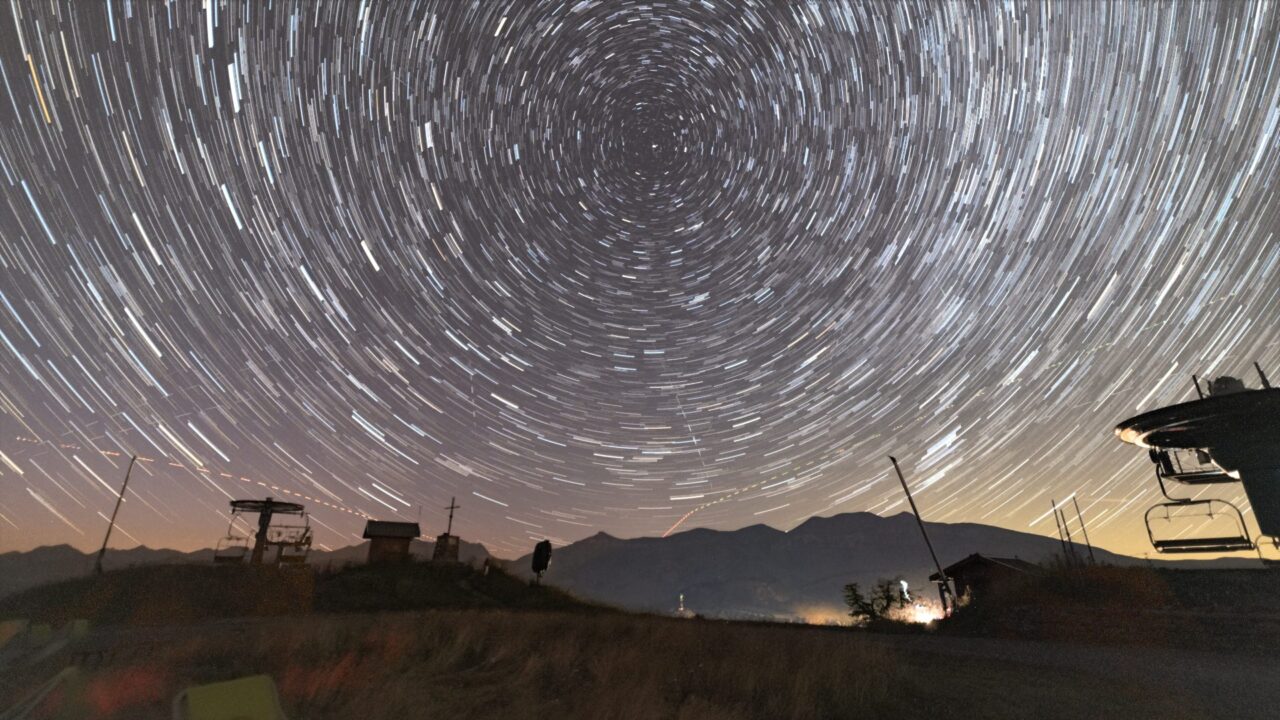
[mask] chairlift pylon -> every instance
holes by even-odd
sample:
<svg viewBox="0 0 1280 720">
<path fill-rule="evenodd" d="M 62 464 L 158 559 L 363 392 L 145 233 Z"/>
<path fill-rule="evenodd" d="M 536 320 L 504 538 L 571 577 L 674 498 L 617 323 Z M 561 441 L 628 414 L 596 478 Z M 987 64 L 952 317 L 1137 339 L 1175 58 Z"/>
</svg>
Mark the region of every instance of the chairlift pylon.
<svg viewBox="0 0 1280 720">
<path fill-rule="evenodd" d="M 225 537 L 221 538 L 215 548 L 214 562 L 220 564 L 242 563 L 247 559 L 250 564 L 261 564 L 265 558 L 268 548 L 276 548 L 274 564 L 296 566 L 305 565 L 312 543 L 312 535 L 308 516 L 301 504 L 279 500 L 269 497 L 264 500 L 234 500 L 230 502 L 231 520 Z M 250 550 L 250 536 L 235 535 L 234 530 L 235 518 L 245 513 L 258 515 L 257 530 Z M 271 522 L 273 517 L 283 515 L 301 516 L 302 525 L 278 525 Z"/>
<path fill-rule="evenodd" d="M 1250 538 L 1249 527 L 1240 508 L 1228 500 L 1174 496 L 1169 483 L 1194 486 L 1240 482 L 1261 536 L 1280 540 L 1280 447 L 1273 442 L 1280 430 L 1280 388 L 1273 388 L 1258 362 L 1253 363 L 1262 387 L 1250 388 L 1241 379 L 1223 374 L 1210 380 L 1205 388 L 1195 375 L 1196 399 L 1150 410 L 1119 423 L 1114 430 L 1118 440 L 1147 449 L 1156 468 L 1157 483 L 1167 501 L 1149 508 L 1144 519 L 1152 543 L 1157 552 L 1234 552 L 1258 549 L 1262 545 Z M 1198 515 L 1210 518 L 1230 517 L 1234 530 L 1211 537 L 1158 540 L 1152 522 Z"/>
</svg>

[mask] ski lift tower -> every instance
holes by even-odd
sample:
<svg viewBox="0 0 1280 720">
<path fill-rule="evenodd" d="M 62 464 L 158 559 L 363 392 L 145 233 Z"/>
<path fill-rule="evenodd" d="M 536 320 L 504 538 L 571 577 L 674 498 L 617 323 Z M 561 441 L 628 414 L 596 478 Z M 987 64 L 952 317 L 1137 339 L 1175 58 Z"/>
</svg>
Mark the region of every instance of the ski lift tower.
<svg viewBox="0 0 1280 720">
<path fill-rule="evenodd" d="M 306 515 L 303 504 L 275 500 L 272 496 L 263 500 L 235 500 L 230 503 L 232 514 L 254 513 L 258 515 L 258 528 L 250 557 L 250 564 L 262 564 L 265 551 L 268 545 L 279 547 L 275 562 L 303 562 L 311 544 L 311 536 L 309 524 L 305 522 Z M 305 524 L 293 526 L 272 526 L 272 518 L 277 515 L 302 516 Z"/>
<path fill-rule="evenodd" d="M 1280 536 L 1280 415 L 1280 389 L 1271 387 L 1260 367 L 1255 362 L 1262 388 L 1248 389 L 1240 379 L 1220 376 L 1209 383 L 1208 393 L 1202 393 L 1199 380 L 1194 378 L 1199 399 L 1153 410 L 1121 422 L 1114 430 L 1119 440 L 1147 449 L 1156 469 L 1157 482 L 1168 501 L 1157 505 L 1147 511 L 1146 522 L 1152 546 L 1160 553 L 1233 552 L 1257 549 L 1240 510 L 1225 500 L 1170 496 L 1166 482 L 1195 486 L 1241 482 L 1262 535 L 1277 543 Z M 1152 519 L 1169 519 L 1185 511 L 1200 511 L 1200 516 L 1215 519 L 1226 516 L 1235 526 L 1235 532 L 1218 531 L 1207 537 L 1177 536 L 1160 540 L 1152 530 Z"/>
</svg>

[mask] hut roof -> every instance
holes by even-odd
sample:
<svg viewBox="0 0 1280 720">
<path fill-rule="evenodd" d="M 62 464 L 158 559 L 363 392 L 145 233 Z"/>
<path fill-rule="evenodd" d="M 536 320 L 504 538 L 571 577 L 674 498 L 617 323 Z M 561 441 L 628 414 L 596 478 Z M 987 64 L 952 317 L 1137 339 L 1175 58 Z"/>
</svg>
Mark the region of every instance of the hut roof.
<svg viewBox="0 0 1280 720">
<path fill-rule="evenodd" d="M 421 536 L 421 531 L 418 523 L 370 520 L 367 524 L 363 534 L 363 538 L 417 538 Z"/>
</svg>

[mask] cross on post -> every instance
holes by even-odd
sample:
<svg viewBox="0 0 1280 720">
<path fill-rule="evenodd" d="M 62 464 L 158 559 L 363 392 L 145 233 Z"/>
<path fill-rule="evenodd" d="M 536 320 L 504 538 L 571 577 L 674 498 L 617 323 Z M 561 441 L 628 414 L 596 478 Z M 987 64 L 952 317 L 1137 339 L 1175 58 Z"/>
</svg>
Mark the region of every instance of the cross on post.
<svg viewBox="0 0 1280 720">
<path fill-rule="evenodd" d="M 456 497 L 451 497 L 451 504 L 445 508 L 449 510 L 448 526 L 445 534 L 451 535 L 452 522 L 454 513 L 454 510 L 458 509 L 461 507 L 456 505 Z"/>
</svg>

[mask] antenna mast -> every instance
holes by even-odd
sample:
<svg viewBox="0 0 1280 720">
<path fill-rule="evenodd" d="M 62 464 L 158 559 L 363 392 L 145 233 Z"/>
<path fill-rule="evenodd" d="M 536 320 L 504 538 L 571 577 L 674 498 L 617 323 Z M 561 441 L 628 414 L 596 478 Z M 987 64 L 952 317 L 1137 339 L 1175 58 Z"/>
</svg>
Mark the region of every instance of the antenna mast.
<svg viewBox="0 0 1280 720">
<path fill-rule="evenodd" d="M 1077 498 L 1074 495 L 1072 498 L 1081 528 L 1088 552 L 1091 565 L 1096 565 L 1096 561 L 1091 543 L 1087 533 L 1087 528 L 1085 524 L 1079 507 Z"/>
<path fill-rule="evenodd" d="M 103 574 L 103 560 L 116 519 L 121 504 L 124 498 L 132 469 L 137 459 L 137 455 L 133 455 L 130 460 L 124 481 L 122 485 L 112 514 L 109 523 L 104 540 L 95 562 L 94 571 L 97 576 Z"/>
<path fill-rule="evenodd" d="M 1057 510 L 1061 517 L 1062 526 L 1066 537 L 1066 542 L 1070 552 L 1070 559 L 1074 564 L 1078 559 L 1076 548 L 1076 544 L 1070 530 L 1068 520 L 1064 510 L 1060 508 Z"/>
<path fill-rule="evenodd" d="M 1063 553 L 1063 562 L 1069 564 L 1072 556 L 1069 552 L 1063 525 L 1064 519 L 1060 512 L 1054 499 L 1051 499 L 1051 506 Z"/>
</svg>

